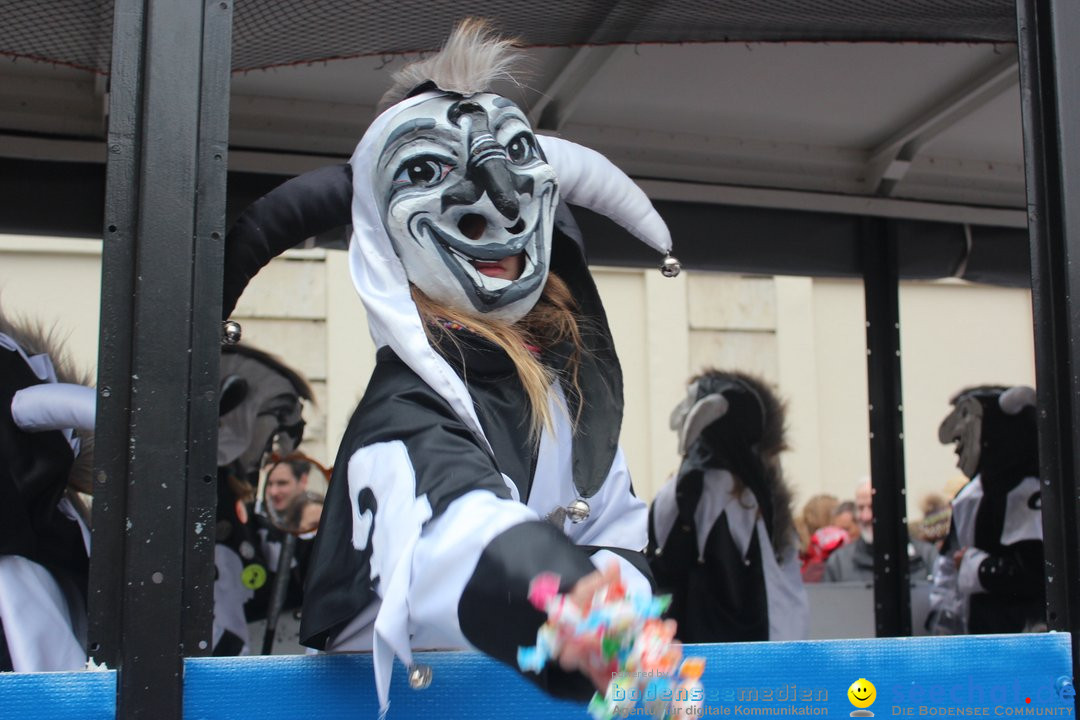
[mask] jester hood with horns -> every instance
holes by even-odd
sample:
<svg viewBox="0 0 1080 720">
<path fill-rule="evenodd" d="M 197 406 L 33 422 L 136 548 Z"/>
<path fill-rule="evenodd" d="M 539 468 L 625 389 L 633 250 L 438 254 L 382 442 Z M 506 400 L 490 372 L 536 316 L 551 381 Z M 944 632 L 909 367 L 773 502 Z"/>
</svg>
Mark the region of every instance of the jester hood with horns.
<svg viewBox="0 0 1080 720">
<path fill-rule="evenodd" d="M 225 316 L 250 276 L 275 253 L 325 229 L 351 223 L 350 270 L 378 350 L 375 372 L 342 440 L 308 575 L 301 639 L 319 649 L 373 648 L 380 701 L 385 708 L 393 655 L 410 664 L 412 647 L 474 647 L 516 667 L 517 647 L 532 644 L 543 618 L 527 601 L 528 582 L 542 571 L 560 575 L 564 591 L 602 564 L 617 561 L 628 584 L 648 593 L 649 571 L 640 552 L 647 540 L 645 505 L 634 496 L 618 439 L 623 407 L 621 373 L 602 304 L 585 261 L 582 243 L 564 203 L 579 204 L 607 216 L 662 253 L 670 249 L 670 234 L 642 191 L 603 156 L 569 142 L 534 135 L 526 116 L 513 102 L 490 91 L 490 82 L 505 75 L 512 52 L 508 42 L 493 37 L 482 23 L 465 22 L 455 31 L 441 52 L 400 72 L 385 109 L 367 129 L 348 165 L 318 170 L 290 181 L 250 207 L 231 232 L 226 247 Z M 417 307 L 416 292 L 458 317 L 510 327 L 533 318 L 555 276 L 568 289 L 580 333 L 571 340 L 524 347 L 556 378 L 545 388 L 550 424 L 530 426 L 531 399 L 509 351 L 460 323 L 423 317 Z M 551 667 L 532 678 L 551 692 L 586 698 L 592 689 L 583 676 Z"/>
<path fill-rule="evenodd" d="M 928 627 L 938 634 L 1020 632 L 1044 627 L 1046 622 L 1041 487 L 1039 473 L 1036 397 L 1033 387 L 989 385 L 963 389 L 951 399 L 952 408 L 939 427 L 939 440 L 944 444 L 955 444 L 958 468 L 972 480 L 953 497 L 949 531 L 935 566 Z"/>
<path fill-rule="evenodd" d="M 744 373 L 709 370 L 690 380 L 687 395 L 671 414 L 671 428 L 677 432 L 682 462 L 676 475 L 660 489 L 650 511 L 650 562 L 659 587 L 673 596 L 670 616 L 678 621 L 683 642 L 715 642 L 805 639 L 808 631 L 809 607 L 801 576 L 791 512 L 791 493 L 782 476 L 779 455 L 785 449 L 783 404 L 764 381 Z"/>
<path fill-rule="evenodd" d="M 88 513 L 75 490 L 90 492 L 92 459 L 95 395 L 87 377 L 75 372 L 52 333 L 10 320 L 0 312 L 0 670 L 25 672 L 78 670 L 85 665 L 86 603 L 89 543 Z"/>
</svg>

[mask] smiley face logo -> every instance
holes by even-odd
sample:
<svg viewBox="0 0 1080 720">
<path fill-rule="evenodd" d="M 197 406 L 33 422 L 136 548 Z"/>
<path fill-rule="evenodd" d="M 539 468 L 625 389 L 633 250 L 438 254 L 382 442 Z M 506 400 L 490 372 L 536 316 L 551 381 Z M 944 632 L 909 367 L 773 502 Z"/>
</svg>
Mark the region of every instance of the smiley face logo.
<svg viewBox="0 0 1080 720">
<path fill-rule="evenodd" d="M 847 694 L 850 702 L 858 709 L 850 713 L 851 716 L 866 717 L 873 717 L 873 713 L 865 709 L 872 705 L 876 699 L 876 689 L 874 685 L 864 678 L 860 678 L 849 687 Z"/>
</svg>

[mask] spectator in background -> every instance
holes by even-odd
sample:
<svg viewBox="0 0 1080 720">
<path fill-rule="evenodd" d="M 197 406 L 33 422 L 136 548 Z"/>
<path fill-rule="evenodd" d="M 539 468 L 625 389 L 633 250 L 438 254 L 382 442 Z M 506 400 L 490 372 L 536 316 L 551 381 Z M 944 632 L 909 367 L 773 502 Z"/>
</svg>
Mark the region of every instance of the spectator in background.
<svg viewBox="0 0 1080 720">
<path fill-rule="evenodd" d="M 805 554 L 809 544 L 811 536 L 820 528 L 830 524 L 834 512 L 840 501 L 834 496 L 827 494 L 819 494 L 810 498 L 805 504 L 800 515 L 796 520 L 796 528 L 799 534 L 801 552 Z"/>
<path fill-rule="evenodd" d="M 276 612 L 301 607 L 303 599 L 303 586 L 310 556 L 324 501 L 323 496 L 307 490 L 309 477 L 314 465 L 316 472 L 326 472 L 322 466 L 304 455 L 297 453 L 281 458 L 274 456 L 265 466 L 266 476 L 261 513 L 255 517 L 261 555 L 266 561 L 267 580 L 244 605 L 245 616 L 249 622 L 266 618 Z M 287 565 L 289 580 L 280 605 L 275 607 L 271 599 L 276 577 Z M 288 539 L 288 535 L 295 535 L 295 540 Z"/>
<path fill-rule="evenodd" d="M 873 581 L 874 571 L 872 490 L 870 480 L 865 478 L 856 488 L 855 493 L 856 521 L 861 534 L 855 542 L 847 544 L 834 551 L 827 560 L 824 580 L 830 582 L 863 581 Z M 912 579 L 928 576 L 931 572 L 937 551 L 930 545 L 914 539 L 908 543 L 909 572 Z"/>
<path fill-rule="evenodd" d="M 830 524 L 819 528 L 811 535 L 807 548 L 803 555 L 802 574 L 803 582 L 818 582 L 822 580 L 825 572 L 825 566 L 829 556 L 836 550 L 860 537 L 860 531 L 855 519 L 855 504 L 849 500 L 837 505 L 833 510 Z"/>
<path fill-rule="evenodd" d="M 266 481 L 265 495 L 271 516 L 279 522 L 290 509 L 299 513 L 300 508 L 295 506 L 304 504 L 311 465 L 308 461 L 297 457 L 288 457 L 271 464 Z M 293 524 L 300 526 L 298 518 Z"/>
<path fill-rule="evenodd" d="M 949 529 L 951 514 L 951 507 L 949 503 L 943 496 L 936 493 L 930 493 L 924 497 L 920 504 L 922 519 L 909 524 L 909 532 L 911 536 L 925 542 L 932 544 L 940 551 Z"/>
<path fill-rule="evenodd" d="M 848 535 L 849 542 L 857 539 L 862 535 L 861 530 L 856 518 L 857 511 L 856 504 L 852 501 L 844 501 L 835 508 L 830 525 L 843 529 Z"/>
</svg>

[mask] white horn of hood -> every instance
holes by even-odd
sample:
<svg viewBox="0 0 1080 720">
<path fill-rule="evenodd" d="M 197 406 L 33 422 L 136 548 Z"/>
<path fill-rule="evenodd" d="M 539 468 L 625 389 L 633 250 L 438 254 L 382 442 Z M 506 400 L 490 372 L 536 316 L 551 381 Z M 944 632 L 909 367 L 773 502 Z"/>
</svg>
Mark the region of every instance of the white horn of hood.
<svg viewBox="0 0 1080 720">
<path fill-rule="evenodd" d="M 1037 402 L 1036 393 L 1034 389 L 1028 386 L 1018 385 L 1005 390 L 998 398 L 999 407 L 1007 414 L 1012 415 L 1018 414 L 1027 406 L 1037 407 Z"/>
<path fill-rule="evenodd" d="M 23 388 L 14 394 L 11 405 L 11 414 L 16 425 L 22 430 L 28 432 L 74 429 L 85 431 L 94 431 L 96 404 L 96 391 L 92 388 L 76 384 L 60 383 L 44 383 Z"/>
<path fill-rule="evenodd" d="M 609 218 L 657 251 L 664 254 L 670 253 L 672 244 L 670 231 L 643 190 L 621 170 L 600 153 L 572 142 L 554 137 L 536 135 L 549 164 L 554 168 L 558 178 L 561 197 L 568 203 L 586 208 Z"/>
</svg>

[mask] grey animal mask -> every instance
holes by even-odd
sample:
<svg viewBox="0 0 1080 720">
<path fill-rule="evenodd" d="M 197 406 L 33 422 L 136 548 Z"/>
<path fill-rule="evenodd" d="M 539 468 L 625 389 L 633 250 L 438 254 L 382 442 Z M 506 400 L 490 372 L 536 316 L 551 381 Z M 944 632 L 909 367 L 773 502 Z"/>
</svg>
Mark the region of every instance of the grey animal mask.
<svg viewBox="0 0 1080 720">
<path fill-rule="evenodd" d="M 974 395 L 967 395 L 956 399 L 952 410 L 941 423 L 938 434 L 940 442 L 944 444 L 955 443 L 955 450 L 957 457 L 957 466 L 967 477 L 972 478 L 977 472 L 981 450 L 981 436 L 983 417 L 983 405 Z"/>
<path fill-rule="evenodd" d="M 1007 388 L 1002 386 L 984 386 L 963 391 L 952 399 L 953 408 L 939 426 L 938 439 L 943 444 L 955 443 L 958 467 L 967 477 L 972 478 L 979 473 L 986 445 L 998 445 L 1003 449 L 1019 441 L 1020 431 L 1023 426 L 1021 415 L 1028 408 L 1034 408 L 1036 403 L 1035 390 L 1029 387 L 1020 385 Z"/>
</svg>

